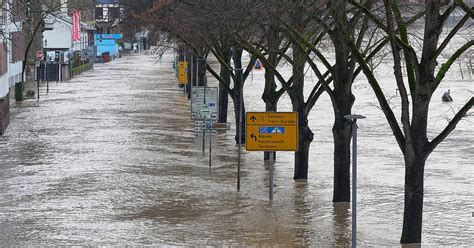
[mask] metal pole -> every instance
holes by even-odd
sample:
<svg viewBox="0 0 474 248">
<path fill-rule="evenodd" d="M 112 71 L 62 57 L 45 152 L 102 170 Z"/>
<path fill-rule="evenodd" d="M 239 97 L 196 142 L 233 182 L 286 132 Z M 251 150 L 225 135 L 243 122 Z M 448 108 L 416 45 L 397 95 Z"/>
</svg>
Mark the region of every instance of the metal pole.
<svg viewBox="0 0 474 248">
<path fill-rule="evenodd" d="M 40 76 L 41 74 L 40 67 L 36 67 L 37 83 L 37 98 L 39 101 L 40 97 Z M 41 66 L 41 62 L 40 60 L 40 64 Z"/>
<path fill-rule="evenodd" d="M 241 173 L 241 150 L 242 130 L 242 125 L 243 119 L 242 121 L 243 97 L 243 87 L 241 87 L 239 95 L 237 96 L 239 100 L 239 107 L 238 116 L 236 116 L 237 124 L 237 130 L 238 142 L 237 140 L 238 148 L 238 161 L 237 168 L 238 166 L 237 177 L 237 191 L 240 191 Z M 237 69 L 230 69 L 230 71 L 241 71 L 241 82 L 240 86 L 244 85 L 243 84 L 243 70 L 244 69 L 241 68 Z M 234 97 L 234 102 L 236 98 L 237 99 L 235 95 Z M 234 84 L 234 89 L 236 89 L 235 85 L 237 84 Z"/>
<path fill-rule="evenodd" d="M 241 81 L 239 86 L 240 90 L 239 97 L 239 111 L 238 116 L 239 114 L 238 129 L 238 145 L 239 143 L 238 152 L 238 181 L 237 190 L 240 191 L 241 171 L 241 152 L 242 144 L 241 146 L 242 136 L 242 112 L 243 106 L 242 108 L 243 102 L 242 104 L 243 98 L 243 70 L 239 69 L 241 72 Z"/>
<path fill-rule="evenodd" d="M 187 77 L 187 71 L 188 73 L 187 67 L 184 67 L 184 79 L 188 78 Z M 184 84 L 184 92 L 186 95 L 186 84 Z M 184 59 L 185 63 L 187 61 L 186 58 L 186 54 L 184 54 Z"/>
<path fill-rule="evenodd" d="M 269 200 L 273 200 L 273 191 L 274 169 L 274 153 L 270 151 L 269 154 Z"/>
<path fill-rule="evenodd" d="M 194 75 L 193 71 L 194 67 L 194 56 L 191 57 L 191 62 L 190 67 L 191 71 L 190 75 L 191 73 L 190 81 L 189 85 L 190 85 L 189 93 L 191 93 L 188 97 L 189 99 L 191 96 L 192 92 L 192 86 L 194 79 Z"/>
<path fill-rule="evenodd" d="M 212 115 L 210 120 L 209 118 L 209 129 L 210 127 L 209 136 L 210 137 L 209 144 L 209 168 L 211 168 L 211 164 L 212 156 L 211 158 L 212 148 Z"/>
<path fill-rule="evenodd" d="M 353 147 L 352 154 L 352 247 L 355 248 L 357 244 L 357 187 L 357 127 L 357 119 L 363 119 L 367 117 L 360 115 L 346 115 L 343 117 L 348 120 L 352 120 L 352 149 Z"/>
<path fill-rule="evenodd" d="M 205 155 L 205 132 L 206 128 L 204 127 L 206 123 L 205 118 L 204 116 L 203 119 L 203 126 L 202 124 L 203 133 L 202 146 L 203 158 Z"/>
<path fill-rule="evenodd" d="M 196 58 L 196 64 L 197 62 L 196 67 L 196 79 L 195 77 L 196 81 L 196 86 L 199 86 L 199 57 Z M 204 100 L 205 98 L 205 91 L 204 93 Z"/>
<path fill-rule="evenodd" d="M 357 119 L 353 119 L 352 127 L 353 143 L 353 151 L 352 158 L 353 162 L 352 171 L 353 176 L 352 179 L 353 181 L 352 198 L 352 248 L 356 248 L 357 242 L 357 236 L 356 232 L 357 226 L 357 122 L 356 124 Z"/>
</svg>

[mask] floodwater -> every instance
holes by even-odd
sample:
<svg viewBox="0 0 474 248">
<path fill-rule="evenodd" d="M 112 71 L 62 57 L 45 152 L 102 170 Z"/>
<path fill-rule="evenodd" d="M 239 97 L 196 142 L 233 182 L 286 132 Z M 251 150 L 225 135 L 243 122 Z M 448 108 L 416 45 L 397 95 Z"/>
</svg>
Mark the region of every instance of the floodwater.
<svg viewBox="0 0 474 248">
<path fill-rule="evenodd" d="M 268 201 L 268 168 L 263 164 L 261 152 L 242 152 L 242 190 L 236 192 L 237 148 L 233 140 L 234 126 L 231 116 L 232 130 L 218 134 L 213 141 L 212 168 L 208 167 L 208 152 L 203 157 L 200 139 L 193 136 L 193 123 L 190 119 L 190 104 L 176 85 L 171 67 L 172 55 L 163 56 L 163 63 L 154 63 L 153 58 L 142 55 L 131 55 L 107 64 L 97 64 L 94 69 L 69 82 L 51 83 L 49 95 L 42 85 L 41 98 L 13 104 L 11 124 L 5 136 L 0 137 L 0 246 L 21 245 L 158 245 L 313 246 L 349 246 L 351 237 L 351 217 L 350 204 L 332 204 L 332 111 L 327 97 L 323 97 L 312 112 L 310 120 L 315 139 L 311 147 L 310 179 L 305 183 L 293 182 L 293 153 L 278 152 L 275 175 L 275 191 L 273 203 Z M 353 87 L 358 100 L 355 109 L 369 118 L 359 122 L 358 244 L 363 245 L 399 246 L 403 209 L 403 159 L 368 86 L 361 78 Z M 473 171 L 474 133 L 471 117 L 457 125 L 457 129 L 430 157 L 426 166 L 423 245 L 460 245 L 473 246 L 474 222 Z M 472 81 L 452 80 L 448 85 L 456 102 L 450 106 L 433 99 L 434 114 L 429 118 L 435 133 L 444 125 L 451 108 L 456 109 L 472 94 Z M 264 106 L 260 99 L 263 86 L 263 71 L 254 71 L 246 86 L 247 111 L 262 111 Z M 288 96 L 284 95 L 280 110 L 290 110 Z M 316 81 L 308 75 L 308 88 Z M 388 86 L 387 91 L 396 92 Z"/>
</svg>

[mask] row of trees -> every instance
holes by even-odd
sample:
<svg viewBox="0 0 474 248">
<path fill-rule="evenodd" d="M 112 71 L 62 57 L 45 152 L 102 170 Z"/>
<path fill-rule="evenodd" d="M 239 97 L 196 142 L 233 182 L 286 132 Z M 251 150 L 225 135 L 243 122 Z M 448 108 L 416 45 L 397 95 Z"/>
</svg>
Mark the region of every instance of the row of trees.
<svg viewBox="0 0 474 248">
<path fill-rule="evenodd" d="M 220 122 L 226 122 L 228 96 L 233 100 L 236 116 L 244 117 L 245 107 L 241 113 L 238 107 L 242 99 L 243 87 L 256 59 L 260 59 L 265 66 L 265 87 L 262 96 L 267 111 L 277 111 L 279 98 L 285 93 L 289 95 L 293 110 L 299 113 L 299 150 L 295 152 L 294 179 L 308 179 L 309 146 L 313 140 L 313 133 L 308 124 L 308 116 L 322 94 L 328 94 L 334 111 L 333 137 L 334 141 L 334 179 L 333 202 L 350 202 L 350 157 L 351 121 L 343 117 L 352 113 L 352 106 L 356 100 L 352 91 L 354 80 L 359 76 L 365 76 L 373 90 L 404 158 L 405 164 L 405 197 L 404 216 L 401 243 L 420 243 L 422 231 L 423 187 L 425 163 L 430 154 L 455 128 L 461 119 L 467 115 L 474 102 L 473 96 L 452 117 L 445 129 L 429 141 L 428 134 L 428 123 L 429 107 L 434 91 L 439 87 L 447 72 L 459 57 L 468 51 L 472 53 L 473 39 L 467 39 L 460 44 L 452 42 L 468 24 L 472 24 L 473 9 L 461 0 L 447 1 L 427 0 L 422 3 L 408 4 L 393 0 L 331 0 L 256 1 L 188 0 L 156 0 L 153 7 L 142 11 L 142 21 L 166 42 L 184 44 L 183 49 L 190 56 L 205 58 L 211 55 L 219 62 L 220 72 L 208 64 L 198 67 L 204 69 L 198 73 L 205 76 L 206 71 L 218 80 L 221 89 Z M 393 73 L 401 99 L 401 111 L 394 111 L 380 81 L 374 74 L 374 66 L 380 58 L 385 56 L 393 62 Z M 305 92 L 305 68 L 310 68 L 319 80 L 310 92 Z M 462 17 L 441 37 L 443 29 L 453 13 L 462 13 Z M 457 46 L 443 65 L 438 65 L 438 59 L 448 46 Z M 285 76 L 281 71 L 282 62 L 292 67 L 291 76 Z M 252 57 L 246 65 L 243 61 L 242 55 L 245 50 Z M 244 125 L 241 130 L 237 130 L 236 141 L 239 132 L 245 132 Z"/>
</svg>

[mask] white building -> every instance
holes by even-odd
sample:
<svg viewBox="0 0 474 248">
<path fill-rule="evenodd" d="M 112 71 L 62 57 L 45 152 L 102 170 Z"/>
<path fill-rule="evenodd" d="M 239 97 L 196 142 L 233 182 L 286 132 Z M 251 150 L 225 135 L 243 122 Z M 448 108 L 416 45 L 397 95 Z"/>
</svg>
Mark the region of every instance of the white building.
<svg viewBox="0 0 474 248">
<path fill-rule="evenodd" d="M 72 36 L 73 30 L 72 17 L 63 12 L 60 12 L 53 15 L 48 15 L 45 19 L 45 30 L 43 33 L 43 44 L 45 55 L 49 57 L 48 60 L 53 62 L 52 64 L 48 64 L 48 68 L 52 68 L 51 70 L 58 72 L 57 77 L 59 81 L 71 79 L 70 62 L 72 57 L 77 56 L 82 59 L 86 57 L 87 49 L 93 42 L 93 33 L 94 27 L 86 25 L 85 23 L 81 23 L 80 37 L 80 41 L 73 41 Z"/>
<path fill-rule="evenodd" d="M 72 41 L 72 18 L 65 13 L 59 13 L 54 15 L 48 15 L 45 20 L 46 25 L 47 29 L 43 33 L 44 48 L 47 50 L 58 50 L 67 51 L 68 53 L 72 53 L 78 51 L 82 51 L 86 50 L 87 46 L 93 43 L 93 40 L 90 34 L 91 34 L 94 29 L 94 27 L 86 25 L 85 23 L 81 23 L 80 41 Z"/>
<path fill-rule="evenodd" d="M 2 34 L 0 37 L 0 135 L 3 134 L 9 123 L 9 119 L 10 99 L 12 88 L 15 84 L 22 81 L 22 64 L 25 46 L 25 39 L 24 34 L 21 30 L 21 16 L 13 17 L 11 9 L 15 0 L 1 0 L 0 19 L 0 30 Z"/>
</svg>

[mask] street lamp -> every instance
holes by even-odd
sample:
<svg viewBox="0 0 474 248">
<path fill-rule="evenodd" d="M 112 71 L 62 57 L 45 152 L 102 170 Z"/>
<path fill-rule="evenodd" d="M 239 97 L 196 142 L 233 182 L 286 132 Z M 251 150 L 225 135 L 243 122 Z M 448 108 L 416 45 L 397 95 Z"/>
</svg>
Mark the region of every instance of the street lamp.
<svg viewBox="0 0 474 248">
<path fill-rule="evenodd" d="M 345 115 L 344 118 L 352 121 L 352 137 L 353 141 L 352 146 L 353 149 L 352 154 L 352 207 L 352 247 L 355 248 L 357 244 L 356 232 L 357 224 L 357 131 L 358 127 L 356 123 L 358 119 L 363 119 L 367 117 L 360 115 Z"/>
<path fill-rule="evenodd" d="M 238 167 L 237 186 L 237 190 L 240 191 L 241 171 L 241 151 L 242 147 L 241 143 L 242 137 L 242 125 L 243 119 L 242 121 L 243 97 L 243 71 L 242 67 L 237 69 L 230 69 L 230 71 L 240 71 L 241 80 L 240 87 L 241 87 L 239 96 L 239 110 L 237 133 L 238 131 Z M 234 90 L 235 88 L 235 83 L 234 85 Z"/>
</svg>

